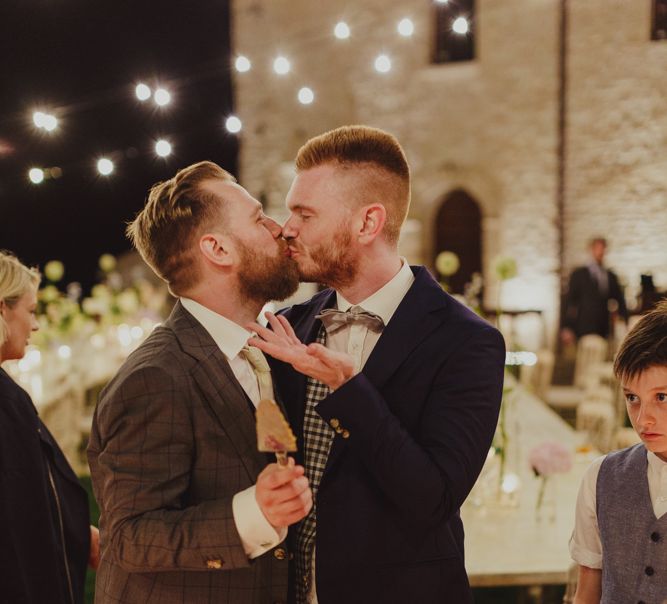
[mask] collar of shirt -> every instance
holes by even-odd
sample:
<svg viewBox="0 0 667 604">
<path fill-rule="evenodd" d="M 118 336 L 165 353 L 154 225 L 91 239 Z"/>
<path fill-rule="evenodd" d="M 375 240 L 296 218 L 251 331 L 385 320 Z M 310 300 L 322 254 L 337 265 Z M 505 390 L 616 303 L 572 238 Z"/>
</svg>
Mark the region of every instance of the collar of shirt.
<svg viewBox="0 0 667 604">
<path fill-rule="evenodd" d="M 202 325 L 211 336 L 228 360 L 234 359 L 246 344 L 248 339 L 252 334 L 244 328 L 223 316 L 198 303 L 193 300 L 182 297 L 180 300 L 185 309 L 193 315 Z"/>
<path fill-rule="evenodd" d="M 657 476 L 667 476 L 667 463 L 661 459 L 654 453 L 647 450 L 647 457 L 648 465 L 650 470 L 656 473 Z"/>
<path fill-rule="evenodd" d="M 414 281 L 414 276 L 408 263 L 405 258 L 401 258 L 402 264 L 401 268 L 394 277 L 378 290 L 370 296 L 355 306 L 361 306 L 365 311 L 374 313 L 382 318 L 386 326 Z M 341 293 L 337 291 L 337 309 L 343 311 L 347 311 L 353 305 L 343 297 Z"/>
</svg>

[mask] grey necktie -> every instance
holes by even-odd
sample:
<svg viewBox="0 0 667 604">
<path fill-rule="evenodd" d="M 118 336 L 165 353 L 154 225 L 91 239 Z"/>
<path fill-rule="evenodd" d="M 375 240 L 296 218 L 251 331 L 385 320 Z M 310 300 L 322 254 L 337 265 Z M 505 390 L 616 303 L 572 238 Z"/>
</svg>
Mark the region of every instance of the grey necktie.
<svg viewBox="0 0 667 604">
<path fill-rule="evenodd" d="M 342 311 L 334 309 L 326 309 L 316 316 L 323 323 L 328 335 L 331 335 L 348 325 L 355 324 L 362 324 L 368 329 L 375 332 L 381 332 L 384 326 L 384 322 L 382 318 L 375 314 L 364 310 L 359 306 L 352 306 L 346 311 Z"/>
<path fill-rule="evenodd" d="M 239 353 L 250 363 L 257 378 L 259 390 L 260 399 L 273 399 L 274 395 L 270 370 L 268 363 L 261 350 L 255 347 L 245 345 Z"/>
</svg>

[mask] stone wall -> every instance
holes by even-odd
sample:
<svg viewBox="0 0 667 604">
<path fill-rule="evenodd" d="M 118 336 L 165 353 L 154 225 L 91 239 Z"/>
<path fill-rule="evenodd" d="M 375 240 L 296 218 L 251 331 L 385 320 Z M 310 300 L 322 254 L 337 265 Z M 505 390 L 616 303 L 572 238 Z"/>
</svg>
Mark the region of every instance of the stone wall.
<svg viewBox="0 0 667 604">
<path fill-rule="evenodd" d="M 627 285 L 627 297 L 632 300 L 639 285 L 639 274 L 651 271 L 659 288 L 667 289 L 667 43 L 650 41 L 651 2 L 647 0 L 576 0 L 571 3 L 569 70 L 568 186 L 565 219 L 565 263 L 570 268 L 581 261 L 586 239 L 599 233 L 609 238 L 608 262 Z"/>
<path fill-rule="evenodd" d="M 273 213 L 281 214 L 295 152 L 307 138 L 343 124 L 363 123 L 390 130 L 402 142 L 413 170 L 412 218 L 422 223 L 405 234 L 411 260 L 430 262 L 433 253 L 434 219 L 442 198 L 452 189 L 463 188 L 477 200 L 483 213 L 483 257 L 487 304 L 494 307 L 497 293 L 491 262 L 498 255 L 512 255 L 519 264 L 519 275 L 502 289 L 503 307 L 541 309 L 550 342 L 557 328 L 559 281 L 557 191 L 559 0 L 478 0 L 476 16 L 477 60 L 448 66 L 429 64 L 433 7 L 426 0 L 367 0 L 323 2 L 304 0 L 234 0 L 234 49 L 254 61 L 252 71 L 235 75 L 237 111 L 244 124 L 240 157 L 241 181 L 253 194 L 263 195 Z M 667 252 L 663 244 L 667 209 L 667 80 L 667 42 L 649 42 L 650 0 L 570 0 L 568 151 L 565 223 L 565 270 L 580 261 L 585 239 L 598 232 L 609 236 L 612 244 L 609 260 L 625 281 L 638 283 L 639 271 L 652 270 L 658 285 L 667 288 Z M 280 52 L 292 60 L 292 72 L 280 78 L 270 69 L 273 58 Z M 392 58 L 392 70 L 385 75 L 373 71 L 373 60 L 382 51 Z M 405 16 L 414 21 L 415 35 L 404 39 L 396 33 L 396 23 Z M 304 107 L 295 100 L 299 87 L 307 85 L 315 91 L 315 103 Z M 352 30 L 349 40 L 337 40 L 332 29 L 338 20 L 345 20 Z"/>
</svg>

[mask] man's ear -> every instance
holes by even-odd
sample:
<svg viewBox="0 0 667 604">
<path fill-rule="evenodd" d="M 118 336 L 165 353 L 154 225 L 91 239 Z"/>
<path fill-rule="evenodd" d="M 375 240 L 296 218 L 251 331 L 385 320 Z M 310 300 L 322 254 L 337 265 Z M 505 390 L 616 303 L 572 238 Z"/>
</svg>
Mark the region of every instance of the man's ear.
<svg viewBox="0 0 667 604">
<path fill-rule="evenodd" d="M 358 236 L 360 243 L 370 243 L 383 231 L 386 220 L 386 210 L 383 204 L 377 203 L 362 207 L 361 217 L 362 223 Z"/>
<path fill-rule="evenodd" d="M 206 260 L 217 266 L 229 266 L 233 263 L 230 251 L 229 238 L 219 233 L 207 233 L 200 237 L 199 242 L 199 247 L 202 254 Z"/>
</svg>

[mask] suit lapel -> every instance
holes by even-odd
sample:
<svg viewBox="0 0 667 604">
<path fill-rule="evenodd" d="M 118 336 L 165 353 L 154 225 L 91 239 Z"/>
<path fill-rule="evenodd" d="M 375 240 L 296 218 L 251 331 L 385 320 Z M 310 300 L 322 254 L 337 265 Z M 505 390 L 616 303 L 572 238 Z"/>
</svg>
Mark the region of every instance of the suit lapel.
<svg viewBox="0 0 667 604">
<path fill-rule="evenodd" d="M 241 461 L 253 481 L 266 463 L 266 459 L 257 449 L 257 441 L 255 423 L 245 392 L 235 377 L 224 354 L 220 350 L 204 327 L 177 302 L 171 315 L 165 325 L 173 330 L 185 352 L 198 361 L 192 375 L 193 379 L 202 394 L 212 413 L 238 453 Z"/>
<path fill-rule="evenodd" d="M 396 372 L 407 357 L 425 340 L 427 336 L 444 321 L 443 309 L 448 305 L 448 298 L 424 267 L 414 267 L 415 280 L 382 333 L 362 371 L 362 372 L 375 387 L 381 391 L 387 382 Z M 329 471 L 347 445 L 345 440 L 336 437 L 332 445 L 325 470 L 325 474 Z"/>
<path fill-rule="evenodd" d="M 412 352 L 443 320 L 442 313 L 437 312 L 447 306 L 447 297 L 425 268 L 419 267 L 414 269 L 416 279 L 399 305 L 395 313 L 384 330 L 362 371 L 377 389 L 381 389 L 389 378 L 393 375 L 401 364 Z"/>
</svg>

